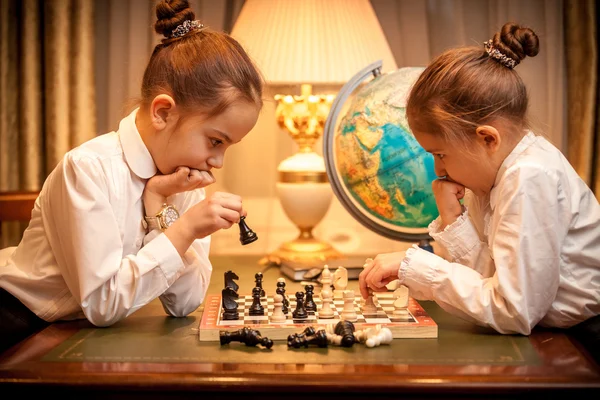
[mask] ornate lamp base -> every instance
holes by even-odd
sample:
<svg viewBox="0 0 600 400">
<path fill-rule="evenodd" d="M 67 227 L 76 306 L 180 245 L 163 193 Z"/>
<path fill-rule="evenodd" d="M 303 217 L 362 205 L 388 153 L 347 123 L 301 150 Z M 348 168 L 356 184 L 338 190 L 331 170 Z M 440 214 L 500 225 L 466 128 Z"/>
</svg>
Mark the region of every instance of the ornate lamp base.
<svg viewBox="0 0 600 400">
<path fill-rule="evenodd" d="M 276 250 L 262 259 L 260 264 L 273 264 L 280 265 L 286 261 L 303 264 L 310 266 L 333 259 L 338 259 L 344 257 L 341 253 L 325 241 L 320 240 L 314 237 L 309 233 L 303 232 L 295 239 L 284 243 Z"/>
</svg>

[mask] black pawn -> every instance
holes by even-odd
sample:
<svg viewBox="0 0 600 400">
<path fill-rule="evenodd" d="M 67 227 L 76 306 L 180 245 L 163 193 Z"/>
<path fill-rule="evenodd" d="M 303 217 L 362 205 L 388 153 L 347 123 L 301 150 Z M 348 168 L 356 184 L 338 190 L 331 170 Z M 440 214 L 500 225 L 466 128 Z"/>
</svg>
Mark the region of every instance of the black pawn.
<svg viewBox="0 0 600 400">
<path fill-rule="evenodd" d="M 240 242 L 242 245 L 246 245 L 251 243 L 257 240 L 258 238 L 255 232 L 250 229 L 245 222 L 245 217 L 243 216 L 241 217 L 240 218 L 239 224 L 240 234 Z"/>
<path fill-rule="evenodd" d="M 286 294 L 286 288 L 285 290 L 286 285 L 284 281 L 278 281 L 277 284 L 277 288 L 276 293 L 281 294 L 283 297 L 283 305 L 284 313 L 287 314 L 287 310 L 290 308 L 289 300 Z M 281 289 L 281 293 L 278 292 L 279 289 Z"/>
<path fill-rule="evenodd" d="M 255 274 L 255 287 L 261 288 L 260 289 L 260 294 L 263 298 L 265 296 L 265 292 L 262 285 L 263 278 L 263 274 L 260 272 L 259 272 Z"/>
<path fill-rule="evenodd" d="M 305 308 L 304 307 L 304 292 L 298 291 L 300 292 L 296 292 L 296 304 L 297 304 L 296 308 L 293 312 L 292 314 L 294 319 L 304 319 L 308 318 L 308 314 Z"/>
<path fill-rule="evenodd" d="M 264 314 L 264 308 L 261 304 L 260 302 L 261 298 L 261 292 L 260 294 L 261 289 L 259 287 L 255 287 L 253 290 L 252 296 L 253 298 L 253 302 L 249 310 L 249 315 L 254 316 L 263 316 Z"/>
<path fill-rule="evenodd" d="M 317 306 L 313 299 L 314 289 L 313 285 L 310 285 L 310 284 L 305 286 L 306 297 L 305 299 L 304 308 L 308 311 L 316 312 L 317 310 Z"/>
<path fill-rule="evenodd" d="M 285 289 L 278 287 L 276 290 L 276 294 L 282 295 L 283 299 L 282 304 L 282 312 L 287 315 L 287 314 L 289 310 L 289 302 L 285 296 Z"/>
</svg>

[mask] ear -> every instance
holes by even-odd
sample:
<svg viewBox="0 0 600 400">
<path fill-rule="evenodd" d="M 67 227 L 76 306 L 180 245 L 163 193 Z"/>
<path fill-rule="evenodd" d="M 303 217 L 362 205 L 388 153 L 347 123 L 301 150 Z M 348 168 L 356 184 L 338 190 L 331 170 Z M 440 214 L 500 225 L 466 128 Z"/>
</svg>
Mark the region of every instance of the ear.
<svg viewBox="0 0 600 400">
<path fill-rule="evenodd" d="M 164 94 L 160 94 L 155 97 L 152 102 L 150 106 L 150 115 L 152 124 L 154 128 L 158 131 L 165 129 L 167 125 L 167 121 L 175 116 L 175 103 L 172 97 L 168 95 Z"/>
<path fill-rule="evenodd" d="M 501 142 L 501 136 L 496 128 L 492 126 L 488 125 L 484 125 L 476 127 L 476 135 L 478 142 L 484 146 L 488 151 L 495 152 L 500 148 Z"/>
</svg>

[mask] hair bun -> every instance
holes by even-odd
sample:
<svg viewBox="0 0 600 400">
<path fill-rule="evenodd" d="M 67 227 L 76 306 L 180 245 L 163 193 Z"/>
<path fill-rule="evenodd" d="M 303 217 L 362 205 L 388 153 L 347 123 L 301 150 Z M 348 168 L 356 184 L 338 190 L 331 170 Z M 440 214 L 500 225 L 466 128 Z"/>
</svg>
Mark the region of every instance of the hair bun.
<svg viewBox="0 0 600 400">
<path fill-rule="evenodd" d="M 187 20 L 195 20 L 195 14 L 190 7 L 188 0 L 161 0 L 156 6 L 156 11 L 157 21 L 154 26 L 155 30 L 158 34 L 161 34 L 167 38 L 170 38 L 173 30 Z"/>
<path fill-rule="evenodd" d="M 500 32 L 499 32 L 494 35 L 493 42 L 494 47 L 498 49 L 503 54 L 515 60 L 517 64 L 527 56 L 532 57 L 536 56 L 539 52 L 539 39 L 537 35 L 532 29 L 513 23 L 505 23 Z"/>
</svg>

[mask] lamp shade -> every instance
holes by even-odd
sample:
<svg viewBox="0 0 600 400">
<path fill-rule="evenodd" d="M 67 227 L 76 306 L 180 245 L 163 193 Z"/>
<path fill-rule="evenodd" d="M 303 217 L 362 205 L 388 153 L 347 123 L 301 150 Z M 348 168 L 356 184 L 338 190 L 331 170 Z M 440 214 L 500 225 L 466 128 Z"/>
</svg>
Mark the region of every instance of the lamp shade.
<svg viewBox="0 0 600 400">
<path fill-rule="evenodd" d="M 242 44 L 261 70 L 267 83 L 283 85 L 294 84 L 343 84 L 367 65 L 378 60 L 383 60 L 383 73 L 397 68 L 393 55 L 374 11 L 369 0 L 246 0 L 231 33 L 232 36 Z"/>
</svg>

